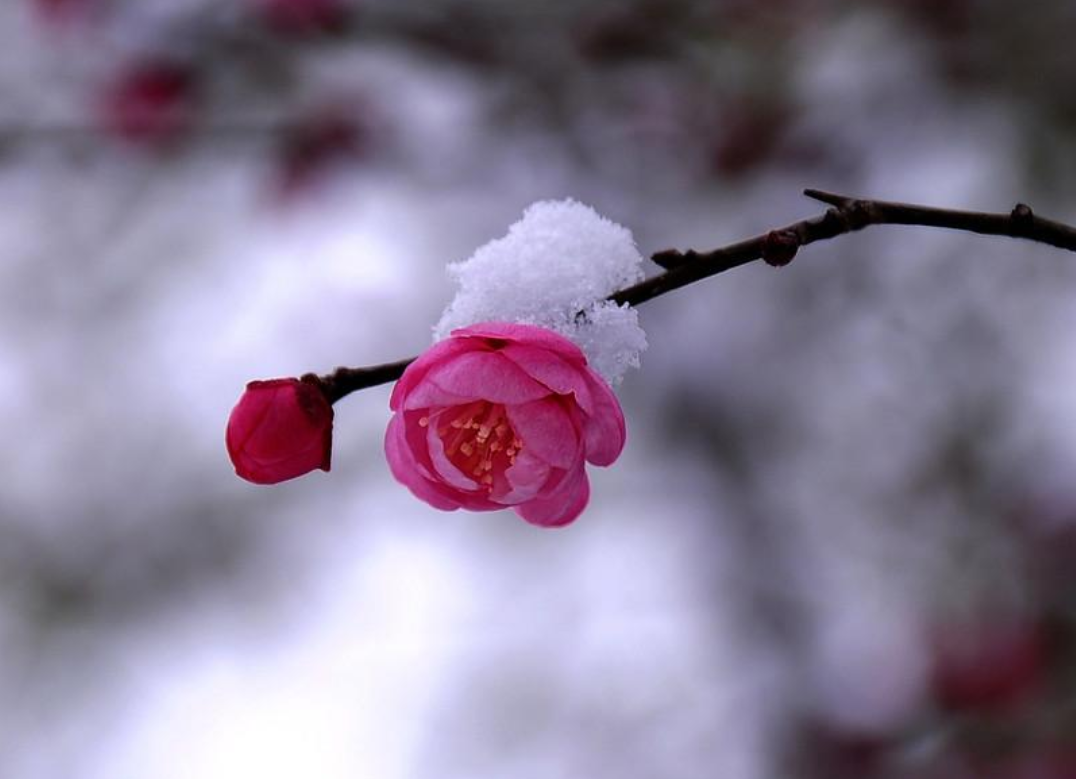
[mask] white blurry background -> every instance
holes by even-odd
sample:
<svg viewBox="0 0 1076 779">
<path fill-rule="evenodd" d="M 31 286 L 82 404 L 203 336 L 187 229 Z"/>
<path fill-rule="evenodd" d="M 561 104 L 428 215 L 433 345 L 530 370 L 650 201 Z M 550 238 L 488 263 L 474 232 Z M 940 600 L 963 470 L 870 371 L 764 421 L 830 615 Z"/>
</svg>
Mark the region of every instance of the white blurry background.
<svg viewBox="0 0 1076 779">
<path fill-rule="evenodd" d="M 505 515 L 440 514 L 392 481 L 381 453 L 389 388 L 368 389 L 337 404 L 333 471 L 262 489 L 235 478 L 223 448 L 223 425 L 246 380 L 393 360 L 421 351 L 452 292 L 444 268 L 505 231 L 532 200 L 573 196 L 633 230 L 641 250 L 711 248 L 820 212 L 798 194 L 803 187 L 1001 212 L 1023 198 L 1044 214 L 1073 222 L 1073 76 L 1069 4 L 1045 1 L 1014 18 L 1001 0 L 618 2 L 210 0 L 12 0 L 0 7 L 0 609 L 0 775 L 14 779 L 225 777 L 414 778 L 971 776 L 983 764 L 1005 777 L 1068 753 L 1071 634 L 1075 443 L 1073 258 L 1032 244 L 911 228 L 877 228 L 807 249 L 785 270 L 750 266 L 649 303 L 641 312 L 651 348 L 621 386 L 630 444 L 617 466 L 593 473 L 593 503 L 576 525 L 551 533 Z M 955 635 L 985 646 L 1015 634 L 1019 650 L 989 668 L 988 680 L 1030 665 L 1038 682 L 1014 713 L 947 711 L 938 645 Z"/>
</svg>

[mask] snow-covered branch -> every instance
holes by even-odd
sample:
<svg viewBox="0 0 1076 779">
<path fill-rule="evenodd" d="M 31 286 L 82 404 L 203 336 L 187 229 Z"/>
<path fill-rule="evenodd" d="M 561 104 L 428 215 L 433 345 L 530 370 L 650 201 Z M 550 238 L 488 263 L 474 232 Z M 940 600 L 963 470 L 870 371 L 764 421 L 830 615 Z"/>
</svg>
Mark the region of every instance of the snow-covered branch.
<svg viewBox="0 0 1076 779">
<path fill-rule="evenodd" d="M 912 204 L 849 197 L 808 188 L 803 194 L 831 206 L 825 213 L 708 252 L 665 250 L 654 253 L 650 259 L 664 269 L 662 273 L 617 291 L 607 298 L 614 303 L 636 305 L 693 283 L 760 259 L 775 267 L 787 265 L 803 246 L 860 230 L 871 225 L 912 225 L 942 228 L 1028 240 L 1076 252 L 1076 228 L 1038 216 L 1025 204 L 1018 204 L 1007 214 L 944 209 Z M 319 381 L 331 403 L 355 391 L 397 380 L 415 357 L 394 362 L 358 368 L 341 367 L 324 376 L 307 375 L 304 379 Z"/>
</svg>

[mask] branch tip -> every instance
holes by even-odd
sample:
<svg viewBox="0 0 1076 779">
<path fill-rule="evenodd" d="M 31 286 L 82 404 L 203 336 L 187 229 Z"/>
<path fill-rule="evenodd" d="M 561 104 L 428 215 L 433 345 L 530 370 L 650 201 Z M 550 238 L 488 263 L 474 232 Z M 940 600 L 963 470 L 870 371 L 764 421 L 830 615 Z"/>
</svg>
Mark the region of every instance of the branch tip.
<svg viewBox="0 0 1076 779">
<path fill-rule="evenodd" d="M 674 249 L 667 249 L 653 253 L 650 258 L 654 263 L 666 270 L 682 266 L 687 259 L 681 251 Z"/>
<path fill-rule="evenodd" d="M 803 190 L 803 194 L 807 197 L 826 204 L 840 208 L 846 208 L 853 199 L 848 197 L 816 189 L 808 188 Z"/>
</svg>

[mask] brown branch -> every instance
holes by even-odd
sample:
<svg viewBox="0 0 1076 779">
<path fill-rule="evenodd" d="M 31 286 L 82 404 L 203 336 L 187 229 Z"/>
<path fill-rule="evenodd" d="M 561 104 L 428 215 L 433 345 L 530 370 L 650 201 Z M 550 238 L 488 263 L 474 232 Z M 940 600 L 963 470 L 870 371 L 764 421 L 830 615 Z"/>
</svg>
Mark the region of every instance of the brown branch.
<svg viewBox="0 0 1076 779">
<path fill-rule="evenodd" d="M 314 380 L 321 385 L 322 390 L 331 404 L 354 391 L 395 381 L 400 377 L 408 365 L 417 358 L 413 357 L 394 362 L 359 368 L 338 367 L 330 374 L 319 376 L 312 374 L 303 375 L 302 380 Z"/>
<path fill-rule="evenodd" d="M 650 257 L 664 272 L 610 295 L 608 299 L 619 304 L 637 305 L 700 280 L 760 259 L 775 267 L 788 264 L 802 246 L 857 231 L 872 225 L 912 225 L 934 227 L 1029 240 L 1076 252 L 1076 228 L 1036 216 L 1028 206 L 1019 204 L 1008 214 L 950 210 L 910 204 L 854 198 L 807 188 L 804 195 L 831 206 L 824 214 L 707 252 L 668 250 L 659 251 Z M 320 378 L 332 403 L 357 390 L 397 380 L 414 357 L 395 362 L 363 368 L 340 368 Z"/>
</svg>

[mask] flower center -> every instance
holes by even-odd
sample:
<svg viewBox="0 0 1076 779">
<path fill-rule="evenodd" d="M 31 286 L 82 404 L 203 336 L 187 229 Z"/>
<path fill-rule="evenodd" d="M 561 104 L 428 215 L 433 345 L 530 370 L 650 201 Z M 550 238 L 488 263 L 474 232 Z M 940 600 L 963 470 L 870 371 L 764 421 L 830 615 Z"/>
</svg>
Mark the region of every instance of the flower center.
<svg viewBox="0 0 1076 779">
<path fill-rule="evenodd" d="M 494 474 L 500 474 L 514 463 L 523 446 L 507 417 L 503 404 L 478 401 L 464 406 L 445 410 L 436 420 L 437 432 L 443 443 L 447 457 L 461 472 L 473 478 L 489 492 L 493 489 Z M 419 423 L 423 426 L 429 425 L 430 419 L 424 416 Z"/>
</svg>

